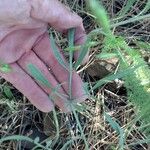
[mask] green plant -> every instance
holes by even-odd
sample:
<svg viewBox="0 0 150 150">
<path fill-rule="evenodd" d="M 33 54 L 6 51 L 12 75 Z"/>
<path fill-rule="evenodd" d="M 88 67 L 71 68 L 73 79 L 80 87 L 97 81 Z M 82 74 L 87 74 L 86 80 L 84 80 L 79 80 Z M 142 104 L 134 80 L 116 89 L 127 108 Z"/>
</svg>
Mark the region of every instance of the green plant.
<svg viewBox="0 0 150 150">
<path fill-rule="evenodd" d="M 148 124 L 150 121 L 149 115 L 150 103 L 150 70 L 147 64 L 142 57 L 140 51 L 129 46 L 126 41 L 123 37 L 116 36 L 112 33 L 110 33 L 110 28 L 105 29 L 105 27 L 110 26 L 105 24 L 109 24 L 109 20 L 106 14 L 99 9 L 98 10 L 99 6 L 97 1 L 89 1 L 93 14 L 95 15 L 98 21 L 102 27 L 102 31 L 106 34 L 104 34 L 105 37 L 103 42 L 103 46 L 102 53 L 98 55 L 98 57 L 103 59 L 107 59 L 111 57 L 113 58 L 116 57 L 118 58 L 120 62 L 119 68 L 120 72 L 122 69 L 122 74 L 118 74 L 116 73 L 116 77 L 118 76 L 117 75 L 125 80 L 125 87 L 126 85 L 129 100 L 136 106 L 135 111 L 137 112 L 144 124 Z M 120 21 L 120 22 L 113 25 L 111 27 L 115 27 L 125 23 L 128 23 L 133 21 L 137 21 L 141 19 L 145 19 L 147 17 L 141 15 L 142 13 L 141 14 L 134 17 L 126 21 Z M 130 4 L 130 3 L 134 3 L 136 1 L 128 1 L 127 5 L 124 8 L 120 13 L 121 17 L 122 16 L 129 10 Z M 149 50 L 149 44 L 146 43 L 141 41 L 137 41 L 139 42 L 135 42 L 138 46 L 143 48 L 147 50 L 148 48 Z M 102 78 L 93 88 L 97 88 L 103 84 L 104 84 L 103 80 Z M 145 128 L 145 132 L 149 135 L 149 128 Z M 128 67 L 131 72 L 130 71 L 128 75 L 126 75 Z M 111 79 L 111 75 L 105 78 L 107 79 Z M 136 69 L 131 71 L 131 70 L 134 66 Z M 113 74 L 112 79 L 115 77 Z M 150 17 L 149 14 L 147 16 Z M 101 17 L 103 16 L 104 18 Z"/>
<path fill-rule="evenodd" d="M 59 123 L 58 114 L 60 113 L 53 109 L 53 118 L 56 130 L 56 134 L 53 138 L 49 138 L 42 142 L 41 143 L 37 137 L 35 140 L 27 137 L 17 136 L 5 137 L 0 140 L 1 143 L 5 141 L 12 140 L 25 140 L 34 143 L 35 145 L 34 149 L 42 148 L 43 149 L 54 149 L 55 145 L 59 145 L 59 143 L 63 143 L 60 149 L 63 150 L 68 149 L 73 145 L 77 145 L 77 142 L 81 141 L 84 145 L 84 149 L 90 149 L 93 145 L 96 147 L 96 144 L 101 142 L 105 144 L 105 140 L 111 141 L 116 133 L 119 141 L 113 143 L 107 144 L 112 146 L 107 149 L 127 149 L 132 146 L 145 143 L 150 143 L 149 139 L 137 139 L 133 141 L 128 144 L 126 141 L 133 131 L 133 126 L 138 122 L 142 123 L 138 129 L 145 132 L 148 137 L 149 133 L 149 125 L 150 119 L 149 115 L 150 101 L 150 78 L 149 76 L 150 72 L 149 67 L 144 60 L 142 55 L 141 50 L 148 52 L 150 48 L 149 42 L 144 42 L 137 39 L 132 40 L 136 44 L 135 48 L 129 44 L 125 36 L 117 35 L 115 31 L 117 27 L 135 22 L 141 21 L 145 19 L 149 19 L 150 15 L 148 12 L 149 8 L 150 1 L 148 0 L 147 3 L 141 12 L 138 14 L 129 18 L 126 18 L 127 14 L 130 10 L 132 6 L 139 1 L 133 0 L 128 0 L 124 2 L 124 7 L 119 11 L 114 19 L 110 19 L 101 2 L 99 5 L 98 1 L 93 0 L 89 0 L 87 3 L 92 12 L 91 16 L 95 17 L 98 23 L 98 27 L 90 32 L 87 37 L 87 40 L 84 45 L 74 46 L 74 29 L 70 29 L 68 33 L 68 46 L 65 50 L 69 52 L 69 68 L 63 60 L 56 46 L 54 38 L 51 33 L 51 43 L 53 52 L 56 58 L 61 65 L 70 73 L 68 81 L 69 81 L 69 100 L 72 101 L 68 104 L 72 110 L 71 117 L 75 120 L 79 134 L 72 133 L 73 129 L 68 124 L 69 135 L 66 139 L 65 144 L 60 140 L 61 132 L 60 134 L 61 128 Z M 87 53 L 89 48 L 99 45 L 101 43 L 101 53 L 96 53 L 95 57 L 99 59 L 108 60 L 106 59 L 117 58 L 119 62 L 118 68 L 115 72 L 110 74 L 102 79 L 91 82 L 87 85 L 88 89 L 87 91 L 92 104 L 90 105 L 95 105 L 94 108 L 89 105 L 91 104 L 74 104 L 72 97 L 72 71 L 79 69 L 84 58 Z M 130 120 L 130 118 L 126 118 L 130 121 L 126 125 L 122 125 L 118 119 L 114 119 L 113 115 L 112 115 L 107 112 L 108 110 L 103 101 L 103 96 L 100 96 L 94 92 L 100 89 L 106 84 L 116 79 L 120 79 L 124 81 L 124 84 L 127 90 L 128 105 L 134 107 L 135 116 L 134 120 Z M 29 64 L 28 68 L 34 79 L 41 84 L 49 88 L 53 91 L 53 94 L 55 94 L 63 99 L 67 98 L 59 93 L 58 94 L 57 88 L 54 89 L 42 73 L 37 67 L 32 64 Z M 104 120 L 104 122 L 98 122 L 97 129 L 96 131 L 90 131 L 95 129 L 90 126 L 93 126 L 96 124 L 94 118 L 95 114 L 95 110 L 101 109 L 102 106 L 102 113 L 98 113 L 98 121 Z M 75 62 L 73 62 L 73 52 L 80 49 L 81 51 L 78 60 Z M 82 125 L 80 115 L 85 116 L 89 119 L 91 124 L 89 125 L 86 124 Z M 1 63 L 1 71 L 9 71 L 9 65 Z M 12 96 L 10 91 L 5 87 L 5 93 L 8 97 Z M 106 132 L 109 132 L 112 128 L 113 133 L 109 140 Z M 101 35 L 103 37 L 101 41 L 97 40 L 97 36 Z M 110 126 L 109 131 L 107 131 L 107 124 L 111 125 Z M 91 127 L 92 129 L 87 133 L 86 129 Z M 70 118 L 68 114 L 65 114 L 66 118 Z M 46 146 L 44 146 L 44 142 L 46 142 Z M 58 88 L 62 85 L 60 84 Z M 90 120 L 94 120 L 93 122 Z M 76 3 L 77 1 L 73 2 Z"/>
</svg>

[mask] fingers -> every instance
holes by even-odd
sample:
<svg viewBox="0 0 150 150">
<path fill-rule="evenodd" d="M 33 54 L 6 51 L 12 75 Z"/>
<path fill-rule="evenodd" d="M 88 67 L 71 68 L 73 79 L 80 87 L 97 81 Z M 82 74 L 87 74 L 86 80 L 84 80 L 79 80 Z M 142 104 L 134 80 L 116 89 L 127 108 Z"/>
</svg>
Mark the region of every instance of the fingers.
<svg viewBox="0 0 150 150">
<path fill-rule="evenodd" d="M 44 112 L 48 112 L 52 110 L 53 108 L 53 104 L 49 98 L 48 97 L 46 93 L 34 82 L 32 78 L 28 75 L 15 63 L 10 65 L 12 69 L 12 72 L 8 73 L 1 73 L 0 71 L 0 76 L 1 76 L 7 80 L 7 81 L 11 83 L 30 100 L 31 103 L 40 110 Z"/>
<path fill-rule="evenodd" d="M 31 64 L 35 65 L 43 74 L 49 82 L 50 83 L 52 88 L 57 88 L 56 91 L 57 89 L 57 94 L 54 93 L 51 88 L 49 88 L 43 85 L 43 87 L 40 83 L 39 85 L 46 93 L 51 95 L 55 104 L 60 107 L 61 110 L 62 108 L 62 111 L 70 111 L 67 108 L 67 99 L 68 97 L 64 91 L 61 87 L 61 85 L 59 89 L 58 86 L 59 84 L 53 76 L 48 70 L 48 69 L 45 65 L 36 55 L 33 51 L 31 51 L 27 53 L 18 61 L 18 63 L 21 67 L 26 72 L 32 76 L 34 75 L 30 74 L 29 70 L 28 69 L 28 65 Z M 50 60 L 52 59 L 50 58 L 49 58 Z"/>
<path fill-rule="evenodd" d="M 37 39 L 37 37 L 44 33 L 46 31 L 46 27 L 42 28 L 34 29 L 25 29 L 14 31 L 12 32 L 1 41 L 0 42 L 0 60 L 4 61 L 6 63 L 11 63 L 15 62 L 22 57 L 22 56 L 25 52 L 29 51 Z M 0 33 L 1 35 L 1 31 Z"/>
<path fill-rule="evenodd" d="M 69 72 L 61 66 L 55 57 L 53 53 L 51 48 L 50 41 L 48 34 L 46 33 L 43 37 L 41 41 L 39 41 L 38 45 L 35 46 L 33 50 L 43 62 L 49 66 L 57 79 L 60 83 L 63 83 L 62 86 L 67 94 L 68 92 L 68 90 Z M 83 87 L 83 83 L 81 79 L 77 73 L 75 72 L 73 72 L 72 85 L 72 94 L 73 98 L 80 102 L 85 100 L 87 97 L 86 93 L 85 92 Z"/>
<path fill-rule="evenodd" d="M 31 17 L 32 17 L 36 19 L 41 20 L 45 22 L 49 23 L 50 26 L 54 28 L 58 31 L 65 33 L 67 33 L 67 30 L 71 28 L 76 28 L 75 37 L 75 45 L 77 45 L 84 44 L 84 43 L 86 39 L 86 35 L 84 27 L 83 28 L 82 18 L 77 15 L 78 14 L 73 13 L 66 7 L 57 0 L 32 0 L 31 2 L 32 8 L 31 13 Z M 75 60 L 77 60 L 79 55 L 79 52 L 75 52 Z M 88 54 L 83 61 L 83 63 L 87 62 L 88 60 Z"/>
</svg>

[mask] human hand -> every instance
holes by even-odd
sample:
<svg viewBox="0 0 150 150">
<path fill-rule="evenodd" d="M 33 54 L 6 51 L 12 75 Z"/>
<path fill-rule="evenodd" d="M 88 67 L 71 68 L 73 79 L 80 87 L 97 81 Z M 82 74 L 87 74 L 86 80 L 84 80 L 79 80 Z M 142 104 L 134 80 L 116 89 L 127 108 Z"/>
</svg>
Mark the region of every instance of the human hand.
<svg viewBox="0 0 150 150">
<path fill-rule="evenodd" d="M 3 1 L 0 1 L 0 60 L 10 65 L 13 71 L 9 72 L 0 72 L 0 76 L 1 76 L 11 83 L 30 100 L 30 102 L 40 110 L 44 112 L 48 112 L 52 110 L 54 106 L 53 102 L 49 99 L 48 95 L 53 91 L 39 84 L 32 78 L 30 73 L 27 68 L 28 64 L 32 64 L 39 68 L 54 88 L 59 84 L 62 84 L 61 88 L 59 88 L 58 93 L 68 95 L 68 82 L 69 72 L 61 66 L 53 54 L 47 30 L 48 25 L 54 28 L 59 32 L 66 33 L 68 29 L 72 28 L 76 28 L 75 37 L 75 45 L 83 44 L 86 37 L 84 29 L 82 24 L 82 20 L 79 16 L 74 13 L 71 13 L 69 9 L 56 0 L 14 0 L 12 3 L 12 0 L 7 0 Z M 72 95 L 74 99 L 78 102 L 84 101 L 87 97 L 83 88 L 83 83 L 81 79 L 77 73 L 73 71 L 72 86 Z M 68 111 L 66 106 L 67 100 L 64 100 L 58 96 L 55 96 L 54 103 L 58 106 L 64 111 Z M 77 59 L 78 55 L 77 53 L 73 56 Z"/>
</svg>

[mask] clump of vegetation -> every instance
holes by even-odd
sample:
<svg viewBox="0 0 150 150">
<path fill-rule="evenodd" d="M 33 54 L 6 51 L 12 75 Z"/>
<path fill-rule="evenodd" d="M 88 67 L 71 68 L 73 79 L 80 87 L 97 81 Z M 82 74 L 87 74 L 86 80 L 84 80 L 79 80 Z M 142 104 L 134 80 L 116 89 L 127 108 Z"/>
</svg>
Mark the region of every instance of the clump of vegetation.
<svg viewBox="0 0 150 150">
<path fill-rule="evenodd" d="M 109 19 L 110 14 L 106 12 L 101 2 L 94 0 L 88 0 L 86 3 L 89 11 L 85 12 L 85 5 L 84 1 L 79 2 L 75 1 L 71 7 L 75 6 L 77 12 L 79 6 L 84 13 L 89 15 L 91 20 L 96 20 L 96 29 L 94 29 L 88 34 L 86 44 L 76 47 L 73 42 L 75 29 L 71 29 L 68 33 L 68 45 L 66 49 L 69 53 L 69 67 L 67 67 L 65 62 L 61 59 L 53 37 L 51 33 L 51 44 L 53 48 L 53 51 L 59 63 L 70 72 L 69 79 L 69 99 L 72 99 L 72 93 L 71 89 L 72 83 L 72 69 L 76 70 L 80 72 L 86 71 L 86 66 L 82 66 L 81 64 L 90 47 L 91 47 L 91 55 L 90 62 L 105 60 L 107 63 L 107 60 L 117 59 L 116 68 L 114 71 L 100 79 L 95 79 L 85 74 L 85 82 L 86 80 L 85 88 L 90 98 L 84 103 L 80 104 L 68 103 L 73 113 L 69 114 L 63 114 L 54 109 L 52 113 L 47 114 L 48 118 L 51 123 L 50 126 L 54 126 L 52 130 L 56 131 L 40 142 L 40 137 L 34 138 L 18 135 L 8 136 L 4 136 L 0 139 L 0 143 L 5 143 L 5 141 L 11 141 L 15 140 L 19 141 L 27 141 L 36 145 L 32 149 L 59 149 L 63 150 L 68 149 L 117 149 L 121 150 L 126 149 L 147 149 L 148 147 L 150 131 L 149 129 L 150 115 L 149 108 L 150 110 L 150 71 L 148 63 L 145 61 L 143 53 L 149 54 L 150 44 L 143 39 L 139 39 L 133 36 L 133 39 L 128 38 L 127 36 L 117 32 L 117 27 L 123 26 L 127 25 L 127 29 L 135 23 L 145 20 L 149 21 L 150 15 L 149 11 L 150 7 L 150 1 L 141 2 L 140 0 L 131 0 L 116 2 L 116 10 L 117 12 L 115 18 Z M 28 67 L 35 80 L 51 89 L 51 87 L 51 86 L 40 70 L 31 63 Z M 6 97 L 12 100 L 15 107 L 11 112 L 20 112 L 17 108 L 18 106 L 14 104 L 15 98 L 6 83 L 2 88 Z M 116 79 L 123 82 L 120 89 L 115 88 L 111 91 L 107 86 L 108 85 L 117 84 Z M 81 52 L 78 61 L 73 63 L 73 52 L 80 48 Z M 138 7 L 140 11 L 136 12 L 133 12 L 134 16 L 128 16 L 128 13 L 133 9 L 132 6 Z M 115 89 L 120 90 L 121 88 L 126 90 L 121 96 L 116 92 L 111 92 Z M 4 64 L 2 69 L 5 70 L 10 67 Z M 5 100 L 5 104 L 9 106 L 13 104 Z M 58 96 L 60 96 L 56 89 L 52 89 Z M 21 142 L 16 146 L 21 149 L 22 142 Z M 118 11 L 120 5 L 124 6 Z M 142 5 L 138 6 L 138 1 Z M 87 67 L 90 67 L 90 63 L 88 63 Z M 1 147 L 5 149 L 5 145 Z M 3 119 L 3 114 L 1 114 L 1 115 Z"/>
</svg>

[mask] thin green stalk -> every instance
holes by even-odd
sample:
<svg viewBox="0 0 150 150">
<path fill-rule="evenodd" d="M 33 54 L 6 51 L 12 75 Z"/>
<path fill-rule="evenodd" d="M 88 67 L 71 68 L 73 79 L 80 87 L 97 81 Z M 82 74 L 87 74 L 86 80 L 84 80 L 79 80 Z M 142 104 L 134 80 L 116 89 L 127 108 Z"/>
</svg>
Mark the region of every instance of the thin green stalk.
<svg viewBox="0 0 150 150">
<path fill-rule="evenodd" d="M 69 52 L 69 99 L 72 100 L 72 79 L 73 65 L 73 52 L 71 49 Z M 73 28 L 69 30 L 68 33 L 69 47 L 73 47 L 74 45 L 74 37 L 75 29 Z"/>
<path fill-rule="evenodd" d="M 147 15 L 140 16 L 136 16 L 124 21 L 119 22 L 111 25 L 111 28 L 118 27 L 118 26 L 130 23 L 137 21 L 140 21 L 141 20 L 150 18 L 150 14 L 145 14 Z"/>
<path fill-rule="evenodd" d="M 117 26 L 123 25 L 134 22 L 146 19 L 149 19 L 150 18 L 150 14 L 145 14 L 147 15 L 138 16 L 138 15 L 127 20 L 116 23 L 111 23 L 110 26 L 112 28 L 119 27 Z M 90 32 L 88 35 L 89 38 L 94 35 L 101 34 L 105 35 L 107 34 L 103 32 L 102 29 L 103 28 L 100 28 L 96 29 Z"/>
<path fill-rule="evenodd" d="M 59 133 L 59 125 L 57 116 L 55 108 L 53 110 L 53 115 L 55 123 L 56 129 L 56 138 L 53 142 L 52 144 L 55 145 L 58 140 L 60 134 Z"/>
<path fill-rule="evenodd" d="M 64 60 L 64 59 L 60 53 L 60 52 L 55 42 L 53 35 L 51 34 L 50 38 L 52 39 L 50 41 L 51 45 L 51 49 L 55 57 L 61 66 L 65 68 L 67 71 L 68 69 L 68 67 L 65 61 Z"/>
<path fill-rule="evenodd" d="M 73 53 L 70 49 L 69 54 L 69 97 L 71 101 L 72 99 L 72 78 L 73 64 Z M 80 122 L 76 113 L 74 109 L 72 104 L 69 106 L 71 106 L 71 110 L 72 110 L 76 120 L 79 128 L 81 132 L 82 137 L 85 143 L 85 149 L 87 150 L 89 149 L 88 146 L 87 142 L 82 129 Z M 68 33 L 69 47 L 73 47 L 74 45 L 74 37 L 75 29 L 71 28 L 73 29 L 70 29 Z"/>
<path fill-rule="evenodd" d="M 81 135 L 85 144 L 85 150 L 89 150 L 89 148 L 88 144 L 86 140 L 86 138 L 82 129 L 80 122 L 78 118 L 78 116 L 72 104 L 71 105 L 72 111 L 76 120 L 76 121 L 81 133 Z"/>
<path fill-rule="evenodd" d="M 52 94 L 54 94 L 55 92 L 56 95 L 64 100 L 68 99 L 66 97 L 66 95 L 62 94 L 57 92 L 57 87 L 58 89 L 60 85 L 61 87 L 61 84 L 59 85 L 55 88 L 54 89 L 48 80 L 47 80 L 45 76 L 41 71 L 42 70 L 38 70 L 40 69 L 35 66 L 36 65 L 31 64 L 28 64 L 28 70 L 34 79 L 40 83 L 38 84 L 40 84 L 44 86 L 45 86 L 53 91 Z"/>
<path fill-rule="evenodd" d="M 47 149 L 45 147 L 38 142 L 39 141 L 35 139 L 35 140 L 32 139 L 26 136 L 16 135 L 11 135 L 13 136 L 8 136 L 0 139 L 0 144 L 6 141 L 13 140 L 22 141 L 26 141 L 36 144 L 34 145 L 38 145 L 36 146 L 43 149 L 43 150 Z"/>
</svg>

